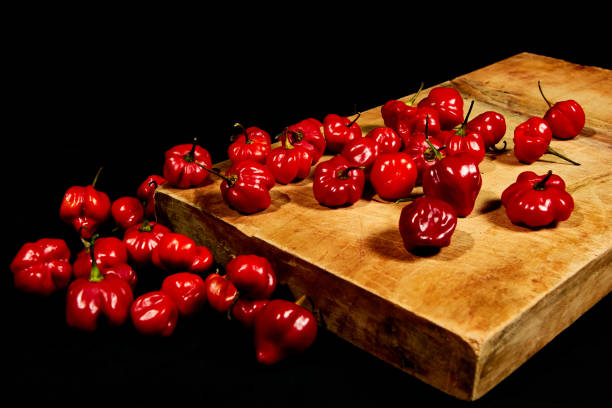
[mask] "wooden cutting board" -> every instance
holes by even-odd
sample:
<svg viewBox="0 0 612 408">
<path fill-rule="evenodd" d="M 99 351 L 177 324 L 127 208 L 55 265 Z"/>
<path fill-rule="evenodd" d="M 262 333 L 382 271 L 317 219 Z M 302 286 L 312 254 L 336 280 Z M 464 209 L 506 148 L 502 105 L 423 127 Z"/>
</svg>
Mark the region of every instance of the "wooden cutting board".
<svg viewBox="0 0 612 408">
<path fill-rule="evenodd" d="M 474 400 L 486 393 L 609 292 L 612 284 L 612 71 L 571 63 L 526 52 L 443 83 L 459 90 L 467 105 L 475 100 L 471 118 L 487 110 L 497 111 L 506 117 L 508 151 L 487 156 L 480 167 L 483 183 L 473 214 L 459 220 L 450 246 L 429 257 L 415 256 L 404 249 L 398 229 L 399 212 L 407 204 L 364 198 L 351 207 L 332 209 L 319 205 L 312 194 L 312 177 L 290 185 L 278 185 L 271 190 L 272 204 L 268 209 L 254 215 L 241 215 L 227 206 L 221 198 L 218 178 L 203 187 L 183 190 L 160 186 L 156 194 L 159 221 L 209 247 L 218 261 L 224 265 L 234 254 L 253 253 L 269 258 L 281 282 L 296 296 L 309 295 L 327 330 L 437 388 L 460 399 Z M 541 175 L 550 169 L 564 179 L 576 203 L 570 219 L 553 228 L 534 230 L 511 224 L 499 200 L 502 192 L 522 171 L 532 170 Z M 519 164 L 512 152 L 513 128 L 531 116 L 542 116 L 548 107 L 537 90 L 538 79 L 550 101 L 575 99 L 586 111 L 586 126 L 579 136 L 569 141 L 553 140 L 550 146 L 583 164 L 577 167 L 548 154 L 532 165 Z M 383 124 L 379 106 L 362 113 L 358 122 L 365 132 Z M 226 170 L 228 161 L 216 166 Z M 426 88 L 417 101 L 429 94 Z"/>
</svg>

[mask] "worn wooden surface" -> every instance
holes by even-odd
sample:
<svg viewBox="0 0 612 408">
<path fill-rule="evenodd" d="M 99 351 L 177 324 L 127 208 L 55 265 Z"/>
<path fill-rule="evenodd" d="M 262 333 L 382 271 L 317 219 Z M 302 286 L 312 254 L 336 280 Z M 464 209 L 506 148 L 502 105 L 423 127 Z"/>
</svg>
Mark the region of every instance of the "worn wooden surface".
<svg viewBox="0 0 612 408">
<path fill-rule="evenodd" d="M 484 182 L 472 215 L 459 220 L 451 245 L 433 256 L 423 257 L 411 254 L 403 248 L 397 225 L 402 205 L 368 197 L 347 208 L 329 209 L 318 204 L 313 196 L 311 178 L 285 186 L 278 185 L 272 189 L 272 206 L 259 214 L 241 215 L 227 206 L 221 198 L 218 179 L 200 188 L 181 190 L 161 186 L 156 193 L 159 221 L 209 247 L 217 260 L 224 265 L 232 254 L 255 253 L 270 258 L 282 284 L 286 284 L 296 296 L 308 293 L 328 330 L 447 393 L 466 400 L 477 399 L 496 385 L 612 289 L 612 115 L 612 72 L 527 53 L 523 53 L 444 83 L 459 90 L 467 104 L 475 100 L 472 117 L 487 110 L 496 110 L 506 117 L 508 150 L 501 154 L 488 154 L 480 168 Z M 553 228 L 532 230 L 510 223 L 499 200 L 502 190 L 527 168 L 543 175 L 550 169 L 564 178 L 577 205 L 570 219 Z M 583 164 L 577 167 L 549 155 L 530 165 L 519 164 L 512 152 L 512 133 L 515 126 L 531 116 L 542 116 L 548 107 L 538 92 L 539 79 L 549 100 L 575 99 L 583 106 L 587 117 L 585 129 L 576 139 L 565 141 L 553 140 L 550 146 Z M 362 113 L 359 122 L 364 131 L 383 125 L 379 106 Z M 223 169 L 230 163 L 224 162 L 217 166 Z"/>
</svg>

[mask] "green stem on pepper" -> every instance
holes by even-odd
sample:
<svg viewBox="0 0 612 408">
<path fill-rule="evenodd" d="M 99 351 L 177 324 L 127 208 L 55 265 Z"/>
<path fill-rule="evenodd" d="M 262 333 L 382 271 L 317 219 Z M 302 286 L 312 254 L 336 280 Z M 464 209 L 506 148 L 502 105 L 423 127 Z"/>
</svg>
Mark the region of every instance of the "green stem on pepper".
<svg viewBox="0 0 612 408">
<path fill-rule="evenodd" d="M 429 113 L 426 117 L 425 130 L 425 139 L 427 143 L 429 146 L 429 148 L 434 155 L 434 158 L 431 160 L 435 159 L 440 160 L 444 157 L 443 156 L 438 149 L 436 149 L 429 139 L 428 131 L 429 115 Z"/>
<path fill-rule="evenodd" d="M 416 93 L 413 96 L 406 104 L 406 105 L 411 106 L 413 106 L 416 100 L 416 99 L 422 90 L 424 86 L 424 82 L 421 82 L 420 86 Z"/>
<path fill-rule="evenodd" d="M 581 165 L 580 163 L 573 161 L 575 160 L 569 159 L 569 158 L 554 150 L 549 146 L 546 152 L 546 153 L 554 155 L 567 161 L 575 165 Z"/>
<path fill-rule="evenodd" d="M 353 124 L 357 123 L 356 122 L 359 118 L 361 114 L 361 112 L 358 112 L 357 115 L 347 126 L 349 129 Z"/>
<path fill-rule="evenodd" d="M 549 108 L 553 106 L 552 105 L 550 101 L 546 98 L 542 90 L 540 80 L 538 80 L 538 86 L 540 93 L 545 101 L 549 107 Z"/>
<path fill-rule="evenodd" d="M 348 179 L 348 172 L 352 170 L 361 169 L 359 170 L 363 170 L 366 168 L 363 166 L 350 166 L 343 170 L 340 170 L 337 175 L 337 179 L 338 178 L 343 180 Z"/>
<path fill-rule="evenodd" d="M 244 134 L 245 138 L 245 144 L 252 144 L 254 141 L 250 139 L 249 139 L 247 130 L 246 129 L 243 125 L 239 123 L 236 123 L 232 126 L 240 128 Z"/>
<path fill-rule="evenodd" d="M 100 167 L 97 172 L 95 176 L 91 185 L 92 187 L 96 187 L 95 186 L 98 180 L 100 174 L 103 168 L 104 167 Z"/>
<path fill-rule="evenodd" d="M 89 278 L 88 280 L 91 282 L 100 282 L 104 280 L 104 278 L 97 264 L 94 253 L 94 243 L 98 235 L 94 235 L 89 242 L 91 243 L 88 249 L 92 261 L 92 265 Z"/>
<path fill-rule="evenodd" d="M 546 176 L 541 180 L 533 185 L 534 190 L 541 191 L 545 190 L 545 186 L 547 181 L 549 180 L 552 175 L 552 170 L 549 170 Z"/>
</svg>

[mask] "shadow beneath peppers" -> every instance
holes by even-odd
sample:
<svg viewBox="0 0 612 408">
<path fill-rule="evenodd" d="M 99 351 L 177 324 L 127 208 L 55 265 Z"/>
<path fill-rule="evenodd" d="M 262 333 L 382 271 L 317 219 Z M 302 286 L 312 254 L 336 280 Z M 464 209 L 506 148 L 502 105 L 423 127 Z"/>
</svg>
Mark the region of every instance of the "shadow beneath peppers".
<svg viewBox="0 0 612 408">
<path fill-rule="evenodd" d="M 492 210 L 487 212 L 483 211 L 489 222 L 498 226 L 512 231 L 521 232 L 526 232 L 550 229 L 554 229 L 560 226 L 572 228 L 578 227 L 584 222 L 584 216 L 579 209 L 574 209 L 569 219 L 558 223 L 552 223 L 548 225 L 539 227 L 532 227 L 522 224 L 515 224 L 511 222 L 506 213 L 505 209 L 502 205 L 500 199 L 499 202 L 491 202 L 490 205 Z"/>
<path fill-rule="evenodd" d="M 584 127 L 578 136 L 590 137 L 594 136 L 597 132 L 593 129 L 589 127 Z M 569 140 L 571 140 L 570 138 Z"/>
<path fill-rule="evenodd" d="M 474 245 L 474 239 L 471 234 L 457 228 L 454 232 L 449 246 L 441 248 L 438 253 L 434 254 L 437 260 L 448 261 L 453 261 L 467 253 Z"/>
</svg>

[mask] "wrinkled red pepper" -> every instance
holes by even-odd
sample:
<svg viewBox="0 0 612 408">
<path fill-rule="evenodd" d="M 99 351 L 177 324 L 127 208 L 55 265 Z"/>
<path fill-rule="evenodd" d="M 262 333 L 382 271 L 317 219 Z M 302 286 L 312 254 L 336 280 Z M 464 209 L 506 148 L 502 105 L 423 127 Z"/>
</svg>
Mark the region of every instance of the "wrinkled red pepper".
<svg viewBox="0 0 612 408">
<path fill-rule="evenodd" d="M 462 123 L 464 119 L 463 114 L 463 99 L 460 93 L 455 89 L 451 87 L 438 86 L 431 89 L 427 97 L 421 100 L 417 105 L 419 108 L 426 107 L 431 107 L 438 111 L 441 130 L 450 130 Z"/>
<path fill-rule="evenodd" d="M 119 198 L 112 202 L 111 211 L 112 218 L 119 227 L 124 230 L 143 221 L 144 217 L 144 208 L 140 200 L 136 197 L 129 196 L 125 196 Z"/>
<path fill-rule="evenodd" d="M 481 163 L 484 158 L 486 150 L 483 138 L 478 132 L 471 130 L 467 130 L 466 126 L 474 103 L 474 101 L 472 101 L 462 124 L 457 128 L 453 130 L 443 130 L 436 136 L 446 147 L 445 153 L 447 156 L 451 156 L 461 153 L 466 153 L 472 156 L 474 160 L 477 164 Z"/>
<path fill-rule="evenodd" d="M 479 133 L 483 140 L 486 150 L 503 151 L 508 144 L 504 141 L 504 147 L 498 149 L 494 147 L 504 136 L 506 132 L 506 123 L 503 115 L 494 111 L 486 111 L 469 120 L 466 126 L 466 131 Z"/>
<path fill-rule="evenodd" d="M 228 155 L 233 164 L 241 161 L 248 160 L 256 161 L 265 164 L 267 157 L 271 151 L 271 138 L 268 132 L 258 127 L 253 126 L 246 128 L 237 122 L 234 126 L 240 128 L 242 132 L 233 142 L 228 149 Z"/>
<path fill-rule="evenodd" d="M 411 193 L 415 186 L 417 177 L 417 169 L 412 157 L 408 154 L 401 151 L 396 153 L 389 153 L 378 156 L 373 165 L 369 177 L 370 183 L 379 197 L 385 200 L 396 200 L 407 197 Z"/>
<path fill-rule="evenodd" d="M 274 176 L 266 166 L 260 163 L 248 160 L 237 163 L 231 166 L 226 173 L 220 185 L 222 196 L 225 202 L 232 208 L 242 213 L 249 214 L 264 210 L 270 206 L 271 202 L 270 190 L 275 186 L 276 182 Z"/>
<path fill-rule="evenodd" d="M 538 87 L 543 98 L 549 107 L 543 118 L 549 125 L 551 129 L 553 137 L 565 140 L 576 137 L 582 130 L 585 124 L 585 112 L 579 103 L 574 100 L 566 100 L 557 102 L 553 104 L 545 97 L 541 87 L 540 81 L 538 81 Z"/>
<path fill-rule="evenodd" d="M 447 202 L 434 198 L 426 196 L 420 196 L 402 209 L 399 220 L 399 230 L 406 250 L 411 251 L 431 248 L 436 249 L 450 245 L 451 239 L 457 224 L 457 216 L 453 207 Z"/>
<path fill-rule="evenodd" d="M 400 151 L 402 147 L 402 139 L 393 128 L 385 126 L 380 126 L 373 129 L 367 133 L 365 137 L 372 139 L 379 145 L 379 154 L 388 153 L 394 153 Z"/>
<path fill-rule="evenodd" d="M 304 179 L 308 177 L 310 173 L 313 161 L 310 151 L 300 145 L 294 145 L 292 141 L 293 137 L 298 138 L 298 134 L 294 132 L 286 130 L 283 138 L 283 142 L 282 146 L 277 147 L 272 150 L 268 156 L 266 162 L 266 166 L 274 176 L 276 182 L 283 184 L 288 184 L 294 181 Z"/>
<path fill-rule="evenodd" d="M 336 207 L 353 204 L 359 200 L 362 196 L 365 184 L 366 177 L 363 169 L 355 166 L 347 159 L 341 155 L 337 155 L 332 158 L 317 165 L 314 172 L 313 183 L 313 191 L 315 199 L 321 204 L 330 207 Z"/>
<path fill-rule="evenodd" d="M 402 152 L 406 153 L 411 156 L 417 170 L 417 177 L 415 183 L 418 186 L 422 185 L 422 181 L 423 175 L 427 168 L 428 168 L 436 163 L 436 156 L 430 144 L 439 151 L 441 155 L 446 154 L 442 151 L 444 146 L 437 138 L 428 136 L 425 132 L 418 131 L 413 134 L 409 141 L 403 149 Z"/>
<path fill-rule="evenodd" d="M 290 134 L 294 134 L 292 142 L 293 145 L 302 147 L 311 153 L 312 163 L 314 165 L 320 160 L 326 149 L 326 140 L 322 130 L 323 124 L 318 120 L 314 118 L 308 118 L 286 127 L 286 129 L 281 135 L 281 142 L 284 143 L 284 138 L 288 137 Z"/>
<path fill-rule="evenodd" d="M 423 89 L 424 83 L 421 83 L 417 92 L 406 102 L 399 100 L 388 100 L 381 108 L 381 114 L 385 126 L 394 129 L 398 129 L 398 118 L 400 115 L 405 117 L 405 118 L 413 116 L 416 112 L 417 108 L 415 102 L 418 96 Z"/>
<path fill-rule="evenodd" d="M 568 158 L 550 147 L 552 136 L 552 131 L 549 125 L 544 119 L 537 117 L 532 117 L 527 120 L 516 127 L 514 131 L 514 154 L 520 162 L 527 164 L 533 163 L 545 154 L 551 154 L 561 158 L 575 165 L 580 165 L 580 164 Z"/>
<path fill-rule="evenodd" d="M 130 308 L 130 315 L 132 323 L 138 332 L 145 335 L 166 337 L 172 334 L 175 330 L 177 324 L 179 313 L 176 305 L 170 295 L 161 291 L 152 291 L 141 295 L 134 300 Z"/>
<path fill-rule="evenodd" d="M 124 232 L 123 241 L 127 249 L 129 262 L 134 264 L 140 267 L 152 265 L 152 255 L 153 249 L 157 246 L 164 235 L 171 232 L 170 229 L 159 223 L 152 221 L 144 220 L 142 223 L 129 228 Z"/>
<path fill-rule="evenodd" d="M 530 227 L 541 227 L 563 221 L 569 218 L 574 208 L 574 201 L 571 195 L 567 192 L 564 180 L 559 176 L 550 171 L 544 175 L 539 175 L 531 171 L 526 171 L 519 174 L 515 182 L 506 188 L 501 195 L 501 201 L 511 222 L 517 224 L 524 224 Z"/>
<path fill-rule="evenodd" d="M 205 283 L 206 297 L 209 304 L 213 309 L 219 312 L 226 312 L 230 310 L 239 297 L 239 294 L 237 289 L 227 275 L 222 275 L 217 272 L 207 276 L 204 282 Z"/>
<path fill-rule="evenodd" d="M 423 132 L 427 129 L 429 136 L 434 137 L 438 135 L 441 129 L 437 110 L 431 107 L 420 107 L 411 113 L 400 113 L 397 120 L 397 127 L 395 130 L 402 139 L 404 149 L 412 137 L 412 135 L 418 132 Z"/>
<path fill-rule="evenodd" d="M 42 295 L 49 295 L 54 292 L 67 287 L 72 277 L 73 272 L 70 260 L 71 254 L 66 242 L 62 239 L 50 238 L 43 238 L 33 242 L 24 243 L 13 259 L 10 265 L 10 269 L 14 276 L 14 284 L 16 288 L 28 293 L 34 293 Z"/>
<path fill-rule="evenodd" d="M 60 206 L 60 217 L 64 222 L 73 226 L 76 231 L 80 234 L 81 238 L 88 239 L 92 237 L 101 225 L 111 218 L 111 202 L 109 196 L 105 193 L 96 189 L 95 187 L 102 168 L 100 168 L 97 173 L 91 185 L 85 186 L 71 186 L 65 193 Z"/>
<path fill-rule="evenodd" d="M 183 144 L 175 146 L 165 152 L 165 158 L 163 166 L 163 176 L 171 186 L 181 188 L 187 188 L 199 186 L 206 182 L 209 177 L 210 172 L 203 167 L 210 169 L 212 166 L 212 162 L 210 154 L 207 150 L 197 144 L 197 139 L 194 139 L 193 144 Z"/>
<path fill-rule="evenodd" d="M 325 116 L 323 123 L 323 131 L 327 146 L 327 151 L 334 153 L 340 153 L 347 143 L 354 139 L 363 137 L 362 129 L 357 122 L 360 116 L 358 113 L 354 119 L 352 119 L 332 113 Z"/>
<path fill-rule="evenodd" d="M 172 232 L 168 232 L 163 235 L 156 246 L 152 249 L 151 258 L 154 265 L 163 270 L 171 272 L 187 271 L 194 262 L 197 254 L 196 244 L 194 240 L 183 234 Z"/>
<path fill-rule="evenodd" d="M 167 276 L 163 281 L 161 287 L 161 291 L 169 295 L 177 306 L 178 311 L 181 316 L 189 316 L 194 314 L 203 308 L 207 301 L 205 284 L 203 278 L 197 274 L 189 272 L 179 272 Z"/>
<path fill-rule="evenodd" d="M 226 267 L 227 277 L 235 286 L 242 298 L 253 300 L 269 298 L 275 290 L 277 281 L 274 271 L 270 263 L 266 258 L 255 255 L 238 255 L 229 261 Z"/>
<path fill-rule="evenodd" d="M 299 305 L 299 301 L 294 303 L 283 299 L 272 299 L 255 316 L 253 327 L 257 362 L 264 364 L 275 364 L 293 354 L 304 352 L 314 343 L 318 330 L 317 321 L 310 311 Z"/>
<path fill-rule="evenodd" d="M 134 270 L 128 263 L 128 257 L 127 248 L 123 241 L 115 237 L 104 237 L 98 238 L 95 235 L 89 242 L 89 246 L 80 251 L 77 255 L 73 265 L 73 273 L 76 278 L 86 278 L 90 276 L 92 265 L 92 257 L 91 250 L 94 250 L 93 258 L 96 259 L 96 263 L 102 275 L 105 276 L 112 274 L 125 280 L 134 288 L 137 282 L 137 276 Z"/>
<path fill-rule="evenodd" d="M 155 219 L 155 206 L 154 195 L 157 188 L 161 185 L 167 183 L 167 180 L 161 176 L 157 175 L 151 175 L 145 179 L 138 188 L 136 193 L 137 197 L 141 199 L 144 203 L 145 211 L 145 216 L 150 219 Z"/>
</svg>

